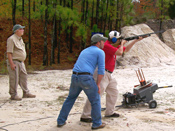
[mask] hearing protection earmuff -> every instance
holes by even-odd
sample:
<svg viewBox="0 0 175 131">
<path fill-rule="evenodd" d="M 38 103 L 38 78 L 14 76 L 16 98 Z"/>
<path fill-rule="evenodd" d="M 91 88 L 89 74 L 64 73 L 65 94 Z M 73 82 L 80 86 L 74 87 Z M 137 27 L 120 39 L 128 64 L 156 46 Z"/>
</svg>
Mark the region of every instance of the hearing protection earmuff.
<svg viewBox="0 0 175 131">
<path fill-rule="evenodd" d="M 116 39 L 117 32 L 115 30 L 114 35 L 114 36 L 116 36 L 111 39 L 112 43 L 116 43 L 117 41 L 117 37 Z"/>
</svg>

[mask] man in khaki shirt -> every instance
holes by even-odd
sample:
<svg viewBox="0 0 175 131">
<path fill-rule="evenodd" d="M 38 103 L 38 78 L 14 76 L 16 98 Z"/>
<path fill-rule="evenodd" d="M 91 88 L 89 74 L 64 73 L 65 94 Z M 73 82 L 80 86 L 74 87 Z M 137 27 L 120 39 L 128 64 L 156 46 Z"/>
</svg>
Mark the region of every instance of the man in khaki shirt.
<svg viewBox="0 0 175 131">
<path fill-rule="evenodd" d="M 36 96 L 30 93 L 28 88 L 27 87 L 27 72 L 25 66 L 24 61 L 26 58 L 26 54 L 25 45 L 21 36 L 24 34 L 24 30 L 25 26 L 22 26 L 18 24 L 15 24 L 13 28 L 13 32 L 14 34 L 7 39 L 7 55 L 8 59 L 7 63 L 7 67 L 9 74 L 9 93 L 11 96 L 10 100 L 22 100 L 22 98 L 18 96 L 17 91 L 18 84 L 19 84 L 23 91 L 23 98 L 35 98 Z"/>
</svg>

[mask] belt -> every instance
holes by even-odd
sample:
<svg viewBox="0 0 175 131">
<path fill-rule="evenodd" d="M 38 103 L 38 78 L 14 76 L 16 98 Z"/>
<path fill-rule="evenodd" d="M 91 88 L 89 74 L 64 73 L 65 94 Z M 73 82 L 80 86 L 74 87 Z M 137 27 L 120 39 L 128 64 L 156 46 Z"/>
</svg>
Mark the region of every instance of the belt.
<svg viewBox="0 0 175 131">
<path fill-rule="evenodd" d="M 73 74 L 80 75 L 93 75 L 91 73 L 85 72 L 73 72 Z"/>
<path fill-rule="evenodd" d="M 13 61 L 16 61 L 22 63 L 22 61 L 14 59 Z"/>
<path fill-rule="evenodd" d="M 106 69 L 104 70 L 108 72 L 108 73 L 112 73 L 112 72 Z"/>
</svg>

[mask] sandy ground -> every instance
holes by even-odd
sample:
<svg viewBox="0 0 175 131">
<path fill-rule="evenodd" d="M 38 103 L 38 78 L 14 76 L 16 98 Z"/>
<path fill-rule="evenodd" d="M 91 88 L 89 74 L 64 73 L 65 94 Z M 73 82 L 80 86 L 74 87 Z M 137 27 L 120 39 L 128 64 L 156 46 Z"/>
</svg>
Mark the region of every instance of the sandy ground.
<svg viewBox="0 0 175 131">
<path fill-rule="evenodd" d="M 75 103 L 71 111 L 67 121 L 67 124 L 61 128 L 56 128 L 56 120 L 63 103 L 67 95 L 70 82 L 71 74 L 72 70 L 50 70 L 46 71 L 36 71 L 35 74 L 28 74 L 28 86 L 32 93 L 37 95 L 37 97 L 33 99 L 24 99 L 21 101 L 11 101 L 8 92 L 8 75 L 0 75 L 0 130 L 17 131 L 59 131 L 91 131 L 91 123 L 83 123 L 79 121 L 81 114 L 86 98 L 85 94 L 82 92 Z M 116 108 L 116 112 L 120 113 L 122 117 L 116 118 L 104 118 L 104 111 L 102 111 L 102 120 L 108 125 L 100 131 L 141 131 L 139 130 L 146 131 L 175 131 L 175 65 L 165 65 L 158 67 L 154 67 L 142 68 L 145 76 L 146 80 L 151 80 L 159 86 L 172 85 L 174 86 L 170 88 L 160 89 L 153 94 L 154 98 L 157 102 L 157 108 L 153 109 L 149 109 L 148 104 L 140 105 L 137 107 L 126 108 L 120 107 L 121 108 Z M 115 105 L 121 105 L 122 95 L 127 92 L 133 92 L 134 85 L 140 84 L 136 75 L 135 68 L 129 67 L 123 69 L 115 69 L 113 76 L 117 79 L 118 85 L 119 94 L 118 101 Z M 105 107 L 105 93 L 102 98 L 102 107 Z M 18 89 L 19 96 L 22 96 L 22 91 L 20 87 Z"/>
</svg>

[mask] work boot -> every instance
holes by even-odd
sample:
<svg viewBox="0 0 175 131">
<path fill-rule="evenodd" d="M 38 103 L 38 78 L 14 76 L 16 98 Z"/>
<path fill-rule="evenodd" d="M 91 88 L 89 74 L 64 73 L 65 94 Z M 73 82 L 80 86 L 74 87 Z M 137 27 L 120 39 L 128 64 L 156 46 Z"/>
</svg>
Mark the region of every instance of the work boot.
<svg viewBox="0 0 175 131">
<path fill-rule="evenodd" d="M 107 117 L 117 117 L 121 116 L 117 113 L 113 113 L 113 114 L 109 116 L 104 116 Z"/>
<path fill-rule="evenodd" d="M 82 122 L 91 123 L 92 122 L 92 118 L 80 118 L 81 123 Z"/>
<path fill-rule="evenodd" d="M 66 122 L 63 124 L 57 124 L 57 127 L 61 127 L 65 125 L 66 123 Z"/>
<path fill-rule="evenodd" d="M 37 96 L 30 93 L 28 94 L 23 94 L 23 98 L 35 98 Z"/>
<path fill-rule="evenodd" d="M 96 130 L 102 128 L 103 128 L 107 125 L 104 123 L 103 123 L 98 127 L 91 127 L 92 130 Z"/>
<path fill-rule="evenodd" d="M 16 95 L 16 96 L 13 97 L 12 95 L 10 99 L 12 100 L 21 101 L 22 99 L 22 98 Z"/>
</svg>

